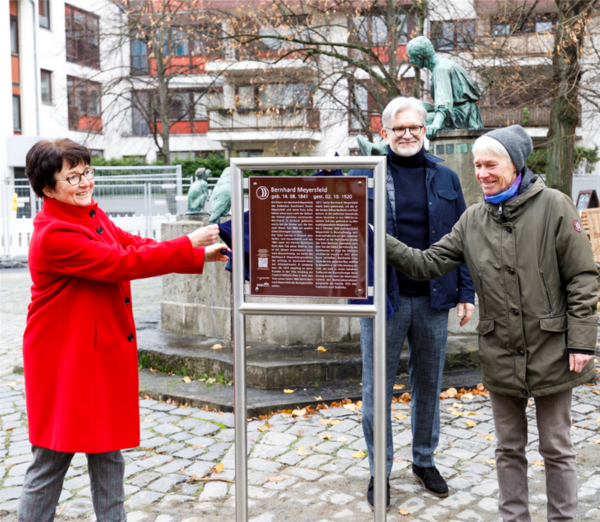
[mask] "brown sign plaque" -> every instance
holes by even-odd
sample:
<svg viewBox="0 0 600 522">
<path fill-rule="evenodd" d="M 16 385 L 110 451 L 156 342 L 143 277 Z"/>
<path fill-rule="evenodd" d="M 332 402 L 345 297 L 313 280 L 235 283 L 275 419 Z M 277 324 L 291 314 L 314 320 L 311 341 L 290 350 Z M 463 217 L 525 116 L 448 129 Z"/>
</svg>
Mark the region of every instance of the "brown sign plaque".
<svg viewBox="0 0 600 522">
<path fill-rule="evenodd" d="M 250 283 L 251 295 L 262 296 L 367 299 L 367 177 L 322 176 L 304 177 L 272 177 L 254 176 L 249 179 L 250 269 Z"/>
</svg>

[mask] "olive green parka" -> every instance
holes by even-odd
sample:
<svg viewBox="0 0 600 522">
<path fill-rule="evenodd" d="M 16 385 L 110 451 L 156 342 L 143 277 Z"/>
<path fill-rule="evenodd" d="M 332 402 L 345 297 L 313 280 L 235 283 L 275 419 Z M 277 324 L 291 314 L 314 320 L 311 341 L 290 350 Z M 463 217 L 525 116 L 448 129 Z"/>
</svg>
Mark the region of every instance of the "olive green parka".
<svg viewBox="0 0 600 522">
<path fill-rule="evenodd" d="M 479 354 L 484 385 L 490 390 L 501 394 L 525 397 L 550 395 L 572 388 L 592 379 L 595 374 L 593 361 L 589 362 L 580 374 L 569 370 L 569 352 L 594 354 L 597 334 L 598 275 L 588 238 L 582 229 L 577 210 L 569 197 L 558 191 L 546 187 L 542 180 L 526 170 L 522 186 L 528 185 L 523 192 L 499 205 L 485 202 L 468 208 L 448 234 L 425 251 L 411 249 L 391 236 L 387 236 L 387 263 L 415 280 L 426 280 L 439 277 L 466 262 L 469 269 L 479 298 Z"/>
</svg>

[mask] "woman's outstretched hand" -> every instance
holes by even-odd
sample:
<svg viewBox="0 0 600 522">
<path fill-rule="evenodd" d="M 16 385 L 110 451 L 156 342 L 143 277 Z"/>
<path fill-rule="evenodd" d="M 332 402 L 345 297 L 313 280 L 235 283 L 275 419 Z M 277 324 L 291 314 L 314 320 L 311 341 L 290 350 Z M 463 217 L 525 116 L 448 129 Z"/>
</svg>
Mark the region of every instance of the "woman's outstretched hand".
<svg viewBox="0 0 600 522">
<path fill-rule="evenodd" d="M 188 235 L 192 243 L 193 248 L 211 245 L 216 242 L 219 236 L 219 229 L 218 225 L 214 224 L 215 225 L 209 225 L 198 229 Z"/>
<path fill-rule="evenodd" d="M 204 262 L 226 262 L 230 259 L 226 254 L 222 253 L 221 254 L 221 250 L 231 251 L 226 245 L 219 243 L 215 243 L 205 248 Z"/>
</svg>

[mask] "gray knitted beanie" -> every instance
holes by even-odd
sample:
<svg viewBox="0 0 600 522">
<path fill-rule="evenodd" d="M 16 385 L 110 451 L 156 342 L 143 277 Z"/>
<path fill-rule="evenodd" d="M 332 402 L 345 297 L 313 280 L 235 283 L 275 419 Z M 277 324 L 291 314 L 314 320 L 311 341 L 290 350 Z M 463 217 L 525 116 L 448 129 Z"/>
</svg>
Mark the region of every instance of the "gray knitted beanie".
<svg viewBox="0 0 600 522">
<path fill-rule="evenodd" d="M 532 139 L 520 125 L 513 125 L 508 127 L 494 130 L 487 133 L 484 136 L 493 138 L 502 144 L 508 152 L 519 174 L 522 170 L 526 160 L 533 151 L 533 146 Z"/>
</svg>

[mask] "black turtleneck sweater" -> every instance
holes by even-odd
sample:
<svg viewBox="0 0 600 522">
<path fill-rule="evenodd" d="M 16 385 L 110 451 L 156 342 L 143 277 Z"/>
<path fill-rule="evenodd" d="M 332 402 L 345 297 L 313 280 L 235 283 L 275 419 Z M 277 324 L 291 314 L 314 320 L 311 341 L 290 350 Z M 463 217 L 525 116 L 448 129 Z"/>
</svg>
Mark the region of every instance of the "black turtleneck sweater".
<svg viewBox="0 0 600 522">
<path fill-rule="evenodd" d="M 429 247 L 429 221 L 428 200 L 426 186 L 425 151 L 423 147 L 416 155 L 409 157 L 403 157 L 395 154 L 388 145 L 388 157 L 394 182 L 398 239 L 410 247 L 425 250 Z M 399 290 L 401 294 L 416 296 L 430 295 L 430 288 L 429 281 L 414 281 L 398 271 Z"/>
</svg>

